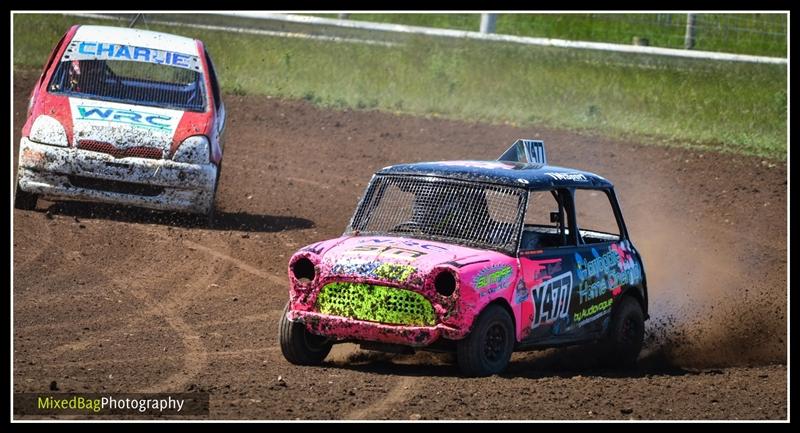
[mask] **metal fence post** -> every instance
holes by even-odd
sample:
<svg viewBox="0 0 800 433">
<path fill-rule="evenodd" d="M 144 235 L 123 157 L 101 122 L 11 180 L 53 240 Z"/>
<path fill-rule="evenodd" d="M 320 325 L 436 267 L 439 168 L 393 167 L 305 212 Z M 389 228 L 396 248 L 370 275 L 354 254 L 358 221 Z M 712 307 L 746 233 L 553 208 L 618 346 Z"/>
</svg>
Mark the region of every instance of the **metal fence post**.
<svg viewBox="0 0 800 433">
<path fill-rule="evenodd" d="M 136 14 L 132 21 L 129 24 L 129 28 L 130 28 L 134 27 L 143 14 L 139 13 L 137 14 Z"/>
<path fill-rule="evenodd" d="M 689 13 L 687 16 L 686 30 L 685 37 L 685 49 L 693 49 L 695 44 L 695 28 L 696 14 Z"/>
<path fill-rule="evenodd" d="M 339 19 L 347 19 L 349 17 L 349 13 L 339 13 L 338 16 Z"/>
<path fill-rule="evenodd" d="M 495 33 L 496 28 L 496 24 L 497 14 L 481 14 L 480 33 Z"/>
</svg>

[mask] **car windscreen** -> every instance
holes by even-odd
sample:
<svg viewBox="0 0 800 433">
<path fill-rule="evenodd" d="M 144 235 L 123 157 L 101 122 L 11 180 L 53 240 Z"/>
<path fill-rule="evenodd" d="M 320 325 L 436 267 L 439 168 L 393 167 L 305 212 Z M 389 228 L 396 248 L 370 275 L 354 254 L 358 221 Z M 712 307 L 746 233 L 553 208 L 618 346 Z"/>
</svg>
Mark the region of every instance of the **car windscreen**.
<svg viewBox="0 0 800 433">
<path fill-rule="evenodd" d="M 196 56 L 130 46 L 80 42 L 73 42 L 59 63 L 48 86 L 48 92 L 89 99 L 200 112 L 205 111 L 206 103 L 204 79 Z"/>
<path fill-rule="evenodd" d="M 434 177 L 416 176 L 375 175 L 372 179 L 345 234 L 382 235 L 392 235 L 435 240 L 495 250 L 510 254 L 516 253 L 524 207 L 525 189 L 483 183 L 458 181 Z"/>
</svg>

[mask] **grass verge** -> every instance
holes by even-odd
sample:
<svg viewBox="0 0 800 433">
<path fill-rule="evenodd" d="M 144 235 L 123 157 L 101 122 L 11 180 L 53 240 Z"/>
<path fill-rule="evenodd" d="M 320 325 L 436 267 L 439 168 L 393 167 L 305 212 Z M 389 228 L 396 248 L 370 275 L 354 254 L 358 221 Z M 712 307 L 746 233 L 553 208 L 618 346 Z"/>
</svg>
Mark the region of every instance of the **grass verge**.
<svg viewBox="0 0 800 433">
<path fill-rule="evenodd" d="M 787 134 L 787 66 L 691 60 L 492 43 L 412 38 L 402 46 L 390 47 L 262 36 L 149 24 L 150 29 L 204 39 L 217 65 L 223 90 L 230 93 L 269 95 L 288 98 L 302 98 L 324 107 L 371 109 L 485 122 L 548 126 L 636 139 L 643 142 L 714 150 L 786 160 Z M 112 22 L 56 15 L 14 15 L 14 67 L 41 67 L 54 43 L 74 23 L 116 25 Z"/>
<path fill-rule="evenodd" d="M 591 14 L 579 13 L 533 14 L 498 14 L 495 31 L 500 34 L 628 44 L 633 43 L 633 38 L 647 39 L 651 46 L 684 49 L 687 14 L 628 14 Z M 743 14 L 696 14 L 694 49 L 698 50 L 781 57 L 787 57 L 787 15 L 783 13 L 763 14 Z M 355 13 L 349 15 L 348 19 L 365 21 L 462 30 L 479 31 L 480 14 L 381 14 Z M 323 17 L 336 18 L 337 14 L 318 14 Z"/>
</svg>

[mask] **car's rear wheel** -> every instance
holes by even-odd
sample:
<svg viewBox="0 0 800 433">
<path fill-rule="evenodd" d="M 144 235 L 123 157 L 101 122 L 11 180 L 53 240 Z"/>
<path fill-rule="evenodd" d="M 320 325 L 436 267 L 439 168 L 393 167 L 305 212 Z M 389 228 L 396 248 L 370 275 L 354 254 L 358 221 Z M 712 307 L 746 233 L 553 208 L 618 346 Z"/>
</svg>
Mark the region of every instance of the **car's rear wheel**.
<svg viewBox="0 0 800 433">
<path fill-rule="evenodd" d="M 506 368 L 513 352 L 515 341 L 513 320 L 505 309 L 498 305 L 489 305 L 480 315 L 474 324 L 471 333 L 457 344 L 457 358 L 459 367 L 463 374 L 470 376 L 487 376 L 501 372 Z"/>
<path fill-rule="evenodd" d="M 279 337 L 281 350 L 286 360 L 295 365 L 319 365 L 329 353 L 333 345 L 331 341 L 327 338 L 310 333 L 304 324 L 290 321 L 285 317 L 288 310 L 288 303 L 284 310 L 279 323 Z"/>
<path fill-rule="evenodd" d="M 36 207 L 38 199 L 38 195 L 33 193 L 26 192 L 20 188 L 19 184 L 17 184 L 16 189 L 14 200 L 14 207 L 18 209 L 25 210 L 34 210 Z"/>
<path fill-rule="evenodd" d="M 621 303 L 614 309 L 609 326 L 608 333 L 604 343 L 603 351 L 605 364 L 611 367 L 620 367 L 627 368 L 635 365 L 644 342 L 644 314 L 638 301 L 634 297 L 627 296 L 622 298 Z"/>
</svg>

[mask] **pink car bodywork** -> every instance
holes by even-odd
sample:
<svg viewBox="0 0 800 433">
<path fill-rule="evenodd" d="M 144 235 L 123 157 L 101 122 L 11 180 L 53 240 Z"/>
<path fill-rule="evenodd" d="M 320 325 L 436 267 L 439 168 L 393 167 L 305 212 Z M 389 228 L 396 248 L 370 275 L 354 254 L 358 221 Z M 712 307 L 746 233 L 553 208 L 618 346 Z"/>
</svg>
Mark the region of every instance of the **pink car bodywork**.
<svg viewBox="0 0 800 433">
<path fill-rule="evenodd" d="M 529 333 L 533 319 L 532 302 L 519 302 L 528 299 L 530 289 L 546 279 L 548 266 L 557 263 L 560 259 L 533 260 L 524 258 L 520 259 L 497 252 L 432 241 L 399 237 L 369 236 L 345 236 L 305 247 L 290 259 L 290 307 L 287 317 L 292 321 L 301 320 L 310 332 L 344 340 L 353 339 L 420 347 L 428 346 L 441 337 L 456 341 L 465 337 L 477 315 L 490 303 L 499 303 L 512 312 L 515 319 L 517 341 L 523 340 Z M 332 281 L 357 282 L 409 289 L 419 292 L 432 303 L 436 317 L 436 326 L 418 326 L 390 325 L 317 313 L 313 308 L 319 288 Z M 411 266 L 414 270 L 401 281 L 370 275 L 368 264 L 376 262 Z M 451 296 L 440 295 L 432 285 L 438 273 L 450 271 L 456 276 L 456 288 Z M 301 258 L 307 258 L 316 266 L 314 281 L 299 281 L 291 271 L 291 265 Z"/>
<path fill-rule="evenodd" d="M 289 259 L 289 303 L 278 327 L 282 353 L 289 362 L 299 365 L 320 365 L 335 343 L 351 341 L 368 350 L 408 353 L 419 349 L 455 352 L 460 370 L 467 375 L 487 375 L 503 371 L 515 350 L 527 350 L 603 341 L 603 360 L 618 366 L 634 364 L 642 347 L 647 309 L 646 281 L 641 257 L 630 241 L 613 186 L 607 179 L 589 172 L 547 164 L 542 141 L 518 140 L 496 161 L 444 161 L 401 164 L 383 168 L 374 174 L 343 236 L 304 247 Z M 585 227 L 577 209 L 586 209 L 585 194 L 608 202 L 607 215 L 617 222 L 604 232 Z"/>
</svg>

